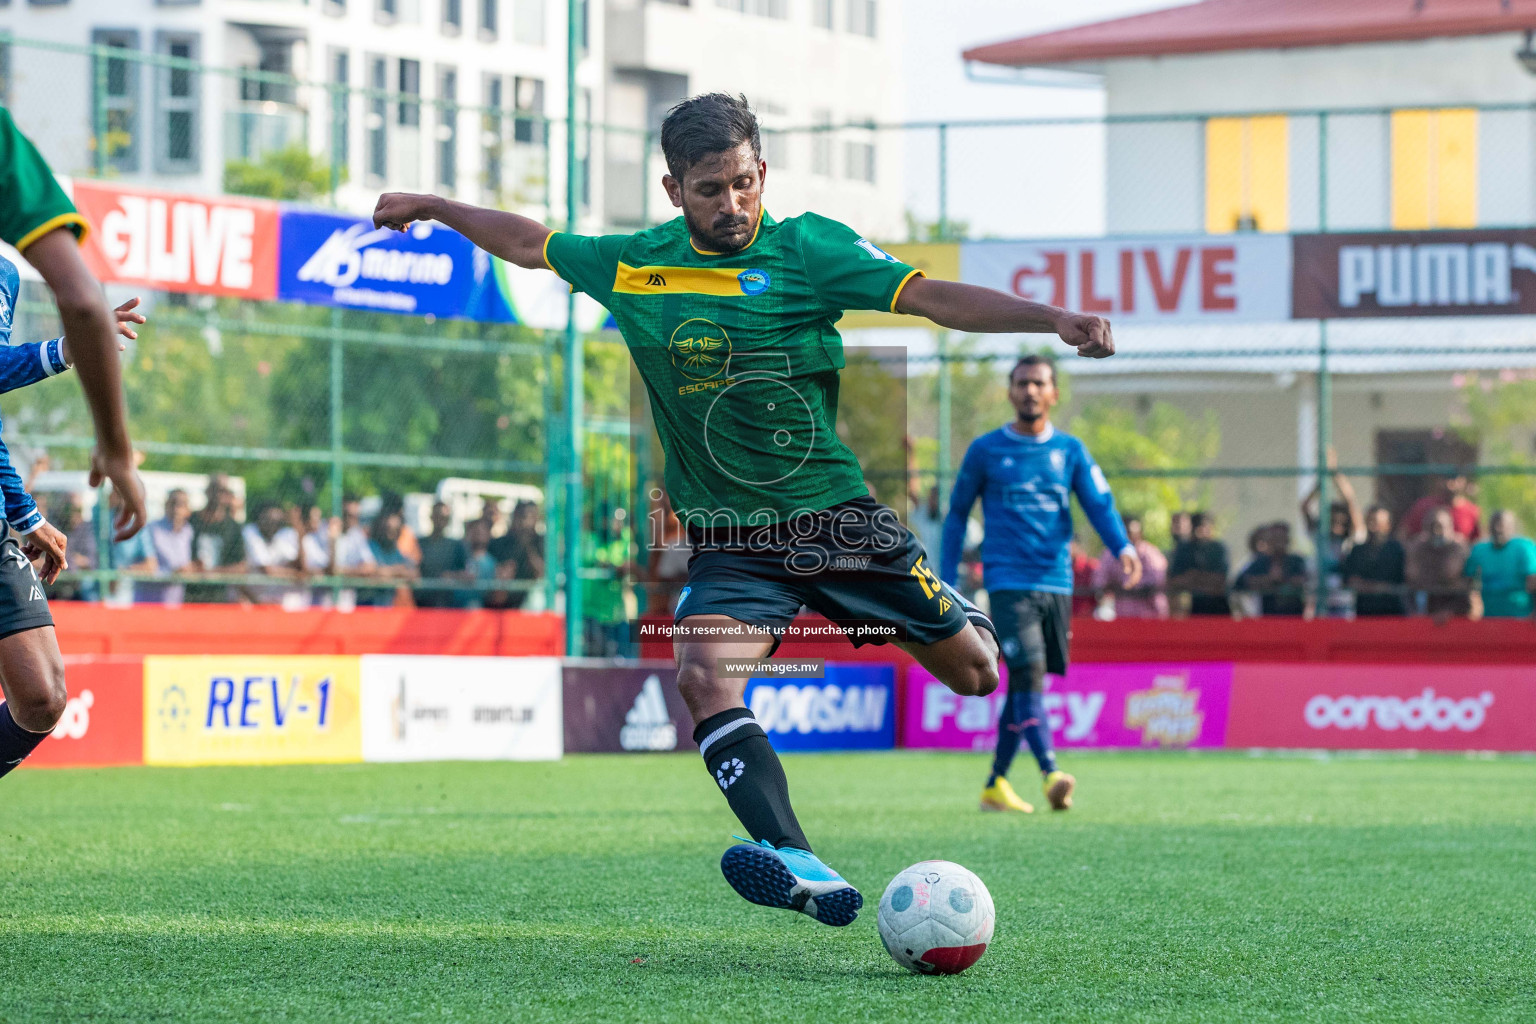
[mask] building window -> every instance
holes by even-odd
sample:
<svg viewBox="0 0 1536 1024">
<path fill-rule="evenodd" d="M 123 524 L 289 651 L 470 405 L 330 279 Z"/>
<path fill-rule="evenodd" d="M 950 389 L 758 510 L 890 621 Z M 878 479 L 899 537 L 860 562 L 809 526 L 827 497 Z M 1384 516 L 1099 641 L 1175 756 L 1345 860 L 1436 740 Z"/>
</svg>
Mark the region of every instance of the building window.
<svg viewBox="0 0 1536 1024">
<path fill-rule="evenodd" d="M 503 177 L 504 107 L 504 79 L 500 76 L 488 75 L 484 78 L 481 135 L 483 150 L 482 157 L 483 189 L 488 197 L 499 203 Z"/>
<path fill-rule="evenodd" d="M 462 27 L 462 0 L 442 0 L 442 30 L 445 35 L 456 36 L 460 34 Z"/>
<path fill-rule="evenodd" d="M 482 39 L 491 40 L 496 38 L 498 31 L 498 0 L 479 0 L 479 33 Z"/>
<path fill-rule="evenodd" d="M 577 118 L 582 130 L 578 140 L 577 169 L 579 184 L 579 201 L 584 210 L 590 208 L 592 189 L 591 175 L 593 142 L 592 93 L 590 89 L 581 88 L 578 95 Z"/>
<path fill-rule="evenodd" d="M 876 180 L 876 147 L 873 139 L 850 139 L 844 141 L 844 153 L 845 173 L 846 179 L 873 184 Z"/>
<path fill-rule="evenodd" d="M 832 31 L 835 25 L 834 0 L 812 0 L 812 23 L 816 27 Z"/>
<path fill-rule="evenodd" d="M 788 134 L 770 127 L 763 127 L 761 133 L 762 157 L 771 170 L 785 170 L 788 166 Z M 771 123 L 780 122 L 787 114 L 787 109 L 780 105 L 764 101 L 759 108 L 760 115 Z"/>
<path fill-rule="evenodd" d="M 350 167 L 350 92 L 348 88 L 350 79 L 350 53 L 346 50 L 332 50 L 331 55 L 331 80 L 334 86 L 330 99 L 331 132 L 330 137 L 332 164 L 338 168 Z"/>
<path fill-rule="evenodd" d="M 517 77 L 514 81 L 514 102 L 516 113 L 514 124 L 514 141 L 518 143 L 543 145 L 547 139 L 547 127 L 544 119 L 545 107 L 544 82 L 540 79 Z"/>
<path fill-rule="evenodd" d="M 111 56 L 94 58 L 91 86 L 96 105 L 98 131 L 105 130 L 105 138 L 96 138 L 96 145 L 106 147 L 105 159 L 98 158 L 98 163 L 120 172 L 130 173 L 139 170 L 139 61 Z M 128 52 L 138 50 L 138 33 L 130 30 L 94 30 L 91 38 L 95 45 Z"/>
<path fill-rule="evenodd" d="M 420 96 L 421 92 L 420 73 L 420 61 L 400 58 L 398 66 L 398 86 L 399 98 L 397 116 L 399 126 L 420 127 Z"/>
<path fill-rule="evenodd" d="M 721 8 L 754 15 L 779 19 L 788 19 L 788 0 L 716 0 L 716 5 Z"/>
<path fill-rule="evenodd" d="M 373 57 L 368 60 L 369 72 L 368 84 L 370 91 L 368 102 L 367 133 L 368 140 L 367 172 L 374 179 L 382 181 L 387 174 L 388 76 L 388 60 L 382 57 Z"/>
<path fill-rule="evenodd" d="M 457 180 L 457 123 L 459 111 L 457 104 L 457 71 L 451 68 L 441 68 L 438 74 L 438 94 L 437 161 L 439 185 L 450 193 L 455 189 Z"/>
<path fill-rule="evenodd" d="M 325 14 L 335 17 L 340 17 L 345 15 L 347 9 L 346 0 L 324 0 L 323 5 L 323 10 Z"/>
<path fill-rule="evenodd" d="M 9 40 L 0 39 L 0 106 L 10 106 L 10 87 L 11 73 L 10 68 L 11 52 Z"/>
<path fill-rule="evenodd" d="M 296 105 L 296 82 L 292 81 L 292 43 L 282 39 L 261 39 L 257 41 L 258 51 L 258 63 L 256 69 L 263 75 L 242 77 L 240 81 L 240 98 L 245 101 L 256 102 L 272 102 Z M 274 80 L 266 76 L 286 76 L 290 81 Z"/>
<path fill-rule="evenodd" d="M 1288 230 L 1288 120 L 1284 115 L 1247 118 L 1211 118 L 1206 122 L 1205 141 L 1206 232 L 1215 234 L 1245 231 L 1282 232 Z"/>
<path fill-rule="evenodd" d="M 399 0 L 375 0 L 375 20 L 382 24 L 393 24 L 397 20 L 399 12 Z"/>
<path fill-rule="evenodd" d="M 877 37 L 877 0 L 848 0 L 848 14 L 847 25 L 849 33 L 873 38 Z"/>
<path fill-rule="evenodd" d="M 200 75 L 187 66 L 162 66 L 156 68 L 156 171 L 163 173 L 196 173 L 200 167 L 199 148 Z M 156 50 L 160 55 L 180 61 L 197 61 L 199 48 L 197 35 L 157 33 Z"/>
<path fill-rule="evenodd" d="M 821 110 L 813 112 L 812 121 L 819 129 L 811 133 L 811 173 L 815 175 L 829 177 L 833 174 L 832 160 L 833 132 L 829 129 L 833 118 L 829 111 Z"/>
<path fill-rule="evenodd" d="M 1476 109 L 1444 109 L 1440 110 L 1398 110 L 1391 113 L 1391 216 L 1393 229 L 1463 228 L 1477 225 L 1477 149 L 1478 115 Z"/>
<path fill-rule="evenodd" d="M 514 20 L 514 38 L 517 43 L 532 46 L 543 46 L 545 42 L 545 0 L 514 0 L 513 12 Z"/>
</svg>

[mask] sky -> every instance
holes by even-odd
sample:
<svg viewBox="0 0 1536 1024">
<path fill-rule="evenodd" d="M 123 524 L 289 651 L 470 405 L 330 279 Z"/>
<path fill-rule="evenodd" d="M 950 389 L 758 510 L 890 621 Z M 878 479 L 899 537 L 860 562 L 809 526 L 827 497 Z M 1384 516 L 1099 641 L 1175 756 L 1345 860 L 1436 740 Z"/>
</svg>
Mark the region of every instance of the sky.
<svg viewBox="0 0 1536 1024">
<path fill-rule="evenodd" d="M 960 53 L 968 47 L 1178 5 L 1178 0 L 930 0 L 902 0 L 907 121 L 1096 116 L 1104 112 L 1103 92 L 1096 88 L 1050 88 L 968 81 Z M 1101 234 L 1104 228 L 1102 131 L 1094 127 L 954 129 L 948 132 L 948 218 L 969 223 L 972 237 L 1048 236 L 1063 237 Z M 906 133 L 908 207 L 923 221 L 938 220 L 938 134 L 932 130 Z M 996 74 L 1007 70 L 983 65 L 984 73 Z"/>
</svg>

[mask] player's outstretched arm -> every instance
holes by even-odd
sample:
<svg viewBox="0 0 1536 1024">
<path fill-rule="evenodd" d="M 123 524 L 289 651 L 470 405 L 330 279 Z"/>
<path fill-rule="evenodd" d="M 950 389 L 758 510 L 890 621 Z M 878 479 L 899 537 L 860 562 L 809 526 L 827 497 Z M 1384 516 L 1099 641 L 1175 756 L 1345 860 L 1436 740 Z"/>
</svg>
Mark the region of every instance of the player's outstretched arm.
<svg viewBox="0 0 1536 1024">
<path fill-rule="evenodd" d="M 47 233 L 28 246 L 24 254 L 54 294 L 77 373 L 93 417 L 97 446 L 92 455 L 90 484 L 94 487 L 107 477 L 123 501 L 115 523 L 115 539 L 131 538 L 148 520 L 126 422 L 126 410 L 113 319 L 105 305 L 100 288 L 81 258 L 74 233 L 63 227 Z"/>
<path fill-rule="evenodd" d="M 1077 313 L 1010 295 L 988 288 L 956 282 L 914 277 L 902 288 L 896 303 L 896 312 L 926 317 L 941 326 L 970 333 L 1054 333 L 1085 358 L 1103 358 L 1114 354 L 1115 348 L 1109 320 L 1095 315 Z"/>
<path fill-rule="evenodd" d="M 528 269 L 550 269 L 544 258 L 544 243 L 554 231 L 537 221 L 508 212 L 482 208 L 428 194 L 386 193 L 379 197 L 373 216 L 375 226 L 403 231 L 415 220 L 434 220 L 463 234 L 482 249 L 506 261 Z"/>
</svg>

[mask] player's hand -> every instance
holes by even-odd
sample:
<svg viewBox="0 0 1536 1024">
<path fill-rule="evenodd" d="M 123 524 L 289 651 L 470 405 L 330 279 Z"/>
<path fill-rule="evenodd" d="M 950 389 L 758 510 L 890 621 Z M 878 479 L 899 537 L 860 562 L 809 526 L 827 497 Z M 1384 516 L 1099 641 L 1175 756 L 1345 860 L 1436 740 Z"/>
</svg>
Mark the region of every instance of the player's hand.
<svg viewBox="0 0 1536 1024">
<path fill-rule="evenodd" d="M 114 311 L 118 333 L 130 340 L 137 340 L 138 335 L 131 325 L 147 323 L 146 315 L 135 311 L 141 300 L 137 295 L 117 307 Z M 118 347 L 121 352 L 125 349 L 125 345 L 119 343 Z"/>
<path fill-rule="evenodd" d="M 1128 590 L 1136 588 L 1140 584 L 1143 573 L 1143 569 L 1141 561 L 1134 549 L 1128 548 L 1120 554 L 1119 560 L 1124 580 L 1123 587 Z"/>
<path fill-rule="evenodd" d="M 431 219 L 431 208 L 438 197 L 431 195 L 408 193 L 383 193 L 377 202 L 373 216 L 374 227 L 385 227 L 398 231 L 405 231 L 413 221 Z"/>
<path fill-rule="evenodd" d="M 20 550 L 34 565 L 43 583 L 52 584 L 61 572 L 68 567 L 66 556 L 67 536 L 46 522 L 25 537 Z M 41 558 L 41 565 L 36 565 Z"/>
<path fill-rule="evenodd" d="M 1102 317 L 1090 314 L 1067 313 L 1057 321 L 1057 333 L 1066 344 L 1077 349 L 1078 355 L 1087 358 L 1104 358 L 1115 354 L 1115 346 L 1109 321 Z"/>
<path fill-rule="evenodd" d="M 142 484 L 139 478 L 132 453 L 108 455 L 95 448 L 91 456 L 91 468 L 88 480 L 90 486 L 95 489 L 105 480 L 110 480 L 121 501 L 121 506 L 115 519 L 113 539 L 119 541 L 129 539 L 140 531 L 148 521 Z"/>
</svg>

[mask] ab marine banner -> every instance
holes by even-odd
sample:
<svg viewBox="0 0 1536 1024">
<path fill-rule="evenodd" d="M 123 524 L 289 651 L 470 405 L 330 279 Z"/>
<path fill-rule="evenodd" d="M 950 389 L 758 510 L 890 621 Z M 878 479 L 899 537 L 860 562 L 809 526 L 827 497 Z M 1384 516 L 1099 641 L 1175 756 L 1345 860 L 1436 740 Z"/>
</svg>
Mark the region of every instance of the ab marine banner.
<svg viewBox="0 0 1536 1024">
<path fill-rule="evenodd" d="M 962 243 L 960 251 L 961 280 L 1044 303 L 1112 317 L 1117 324 L 1230 323 L 1285 320 L 1291 316 L 1291 245 L 1287 235 L 1243 235 L 1047 241 L 987 241 Z"/>
<path fill-rule="evenodd" d="M 1504 315 L 1536 313 L 1536 229 L 1499 229 L 1294 235 L 1294 294 L 1292 314 L 1297 319 L 1362 317 Z"/>
<path fill-rule="evenodd" d="M 149 656 L 144 661 L 144 759 L 147 764 L 166 765 L 354 762 L 362 759 L 359 716 L 359 658 L 273 655 L 269 656 Z"/>
</svg>

